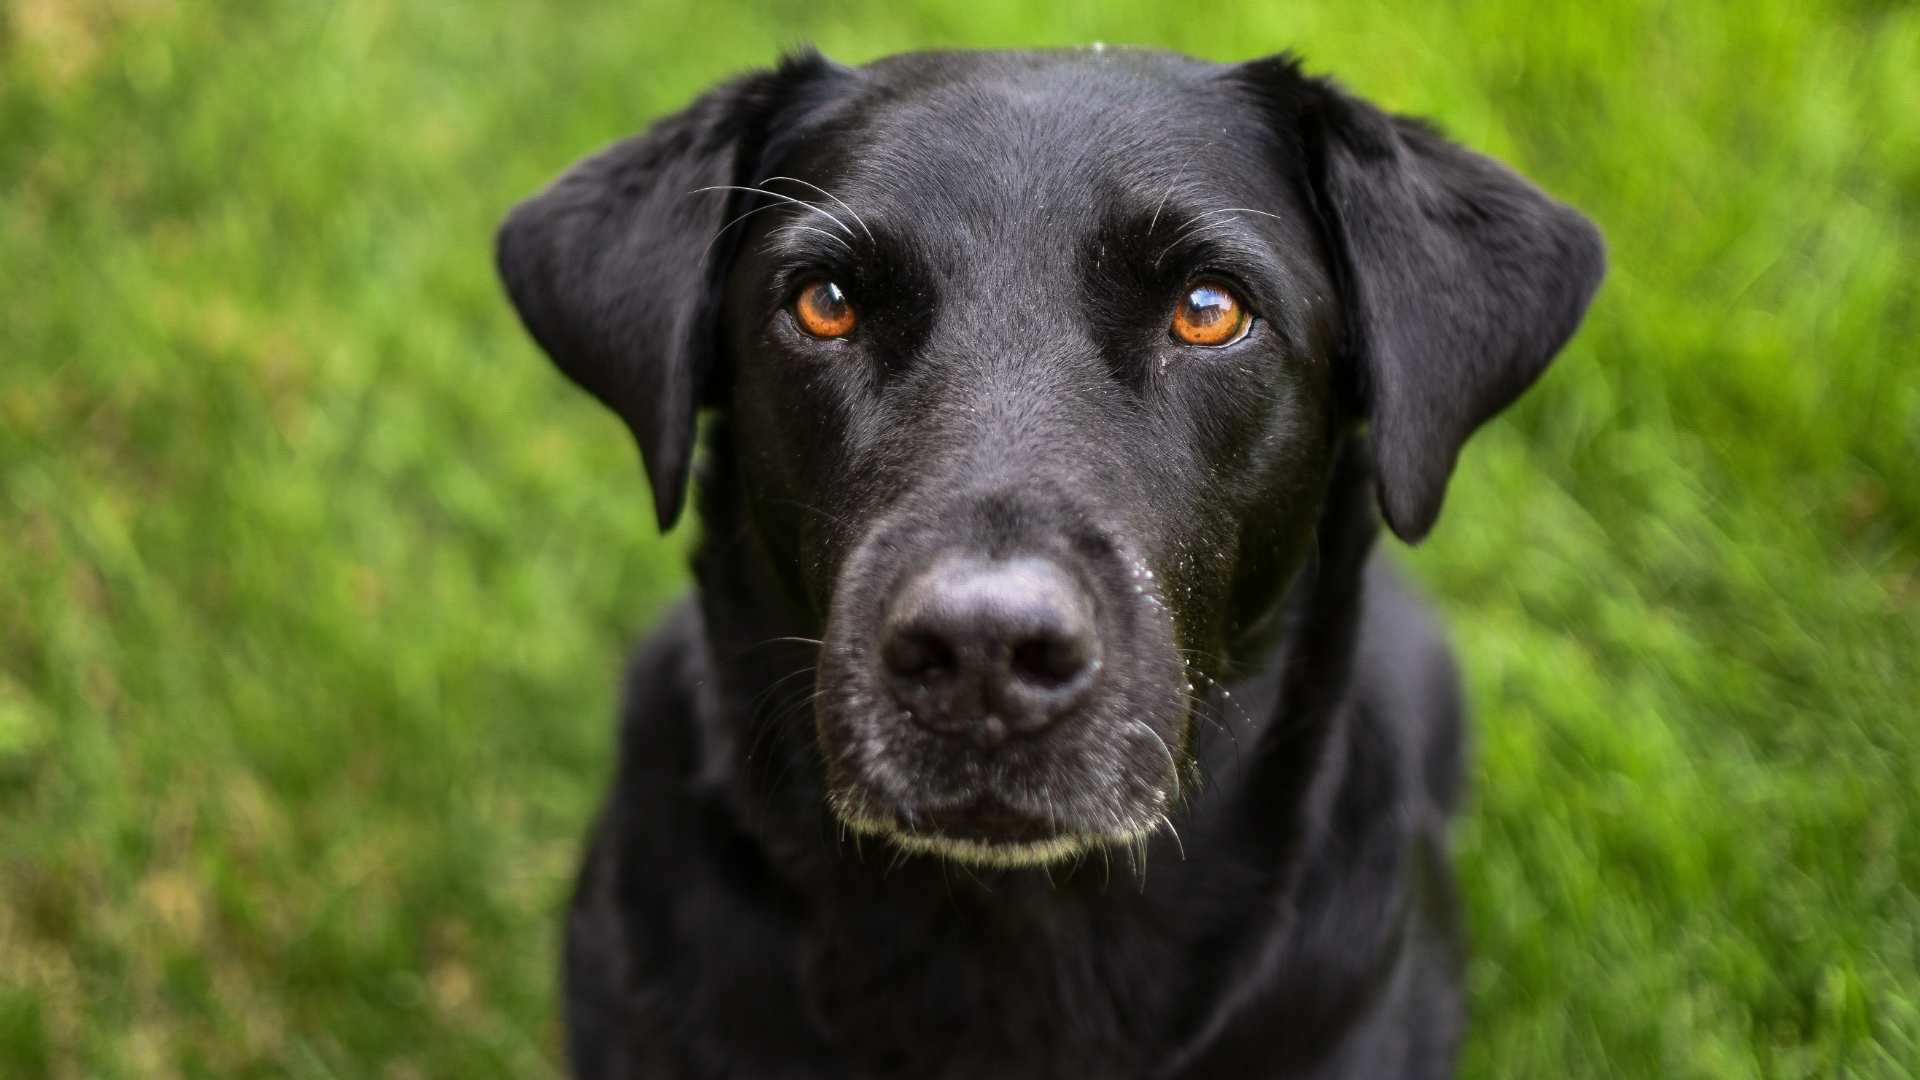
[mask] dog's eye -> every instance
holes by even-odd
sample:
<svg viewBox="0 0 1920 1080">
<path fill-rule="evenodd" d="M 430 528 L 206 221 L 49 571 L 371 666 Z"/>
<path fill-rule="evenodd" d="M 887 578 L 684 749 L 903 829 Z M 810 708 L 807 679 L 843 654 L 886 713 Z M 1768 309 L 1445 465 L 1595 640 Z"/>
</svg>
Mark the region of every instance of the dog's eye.
<svg viewBox="0 0 1920 1080">
<path fill-rule="evenodd" d="M 836 283 L 822 277 L 804 284 L 793 303 L 792 310 L 795 320 L 804 331 L 813 336 L 823 338 L 842 338 L 853 330 L 858 320 L 844 293 Z"/>
<path fill-rule="evenodd" d="M 1219 346 L 1233 343 L 1245 335 L 1250 321 L 1245 306 L 1233 292 L 1220 282 L 1201 280 L 1191 285 L 1177 308 L 1173 318 L 1171 330 L 1175 338 L 1186 344 L 1200 346 Z"/>
</svg>

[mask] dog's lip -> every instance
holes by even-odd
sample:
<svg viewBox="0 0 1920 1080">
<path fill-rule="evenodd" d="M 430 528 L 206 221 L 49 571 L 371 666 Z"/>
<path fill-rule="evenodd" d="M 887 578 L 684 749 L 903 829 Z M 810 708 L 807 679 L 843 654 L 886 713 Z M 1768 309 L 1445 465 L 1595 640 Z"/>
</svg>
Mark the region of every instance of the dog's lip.
<svg viewBox="0 0 1920 1080">
<path fill-rule="evenodd" d="M 1053 822 L 1011 808 L 997 800 L 983 799 L 967 806 L 911 813 L 903 812 L 899 815 L 908 831 L 930 832 L 957 839 L 966 839 L 996 844 L 1019 844 L 1055 839 L 1061 832 Z"/>
</svg>

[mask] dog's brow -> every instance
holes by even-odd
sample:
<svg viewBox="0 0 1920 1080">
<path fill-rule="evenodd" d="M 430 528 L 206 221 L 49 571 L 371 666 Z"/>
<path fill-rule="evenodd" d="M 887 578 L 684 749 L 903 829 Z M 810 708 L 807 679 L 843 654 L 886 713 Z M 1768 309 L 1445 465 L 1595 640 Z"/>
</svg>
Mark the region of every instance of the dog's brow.
<svg viewBox="0 0 1920 1080">
<path fill-rule="evenodd" d="M 1197 155 L 1213 145 L 1210 141 L 1190 153 L 1182 163 L 1156 207 L 1149 224 L 1147 232 L 1150 237 L 1157 224 L 1157 220 L 1168 199 L 1176 188 L 1186 169 Z"/>
<path fill-rule="evenodd" d="M 736 224 L 757 213 L 782 205 L 776 202 L 762 205 L 741 214 L 729 221 L 720 228 L 709 241 L 702 253 L 703 257 L 716 241 Z"/>
<path fill-rule="evenodd" d="M 822 236 L 847 249 L 850 254 L 854 253 L 852 246 L 846 240 L 839 236 L 822 229 L 796 222 L 792 222 L 776 231 L 771 236 L 777 236 L 782 233 L 793 231 L 805 231 L 815 233 Z"/>
<path fill-rule="evenodd" d="M 1247 213 L 1267 217 L 1283 223 L 1286 219 L 1279 215 L 1246 207 L 1224 207 L 1198 213 L 1183 222 L 1174 236 L 1154 261 L 1155 269 L 1159 267 L 1167 254 L 1182 241 L 1212 228 L 1223 226 L 1224 222 L 1203 223 L 1203 219 L 1221 214 L 1234 213 Z"/>
<path fill-rule="evenodd" d="M 836 225 L 851 238 L 855 237 L 853 230 L 837 217 L 818 205 L 758 187 L 735 185 L 715 185 L 691 190 L 689 195 L 713 191 L 738 191 L 764 195 L 820 214 Z M 747 217 L 769 207 L 762 206 L 746 212 L 724 225 L 709 242 L 708 247 L 735 224 Z"/>
<path fill-rule="evenodd" d="M 861 228 L 867 235 L 870 242 L 874 240 L 873 234 L 859 214 L 852 207 L 839 197 L 828 190 L 814 183 L 801 179 L 784 175 L 766 178 L 768 183 L 780 180 L 801 184 L 821 193 L 848 211 Z"/>
</svg>

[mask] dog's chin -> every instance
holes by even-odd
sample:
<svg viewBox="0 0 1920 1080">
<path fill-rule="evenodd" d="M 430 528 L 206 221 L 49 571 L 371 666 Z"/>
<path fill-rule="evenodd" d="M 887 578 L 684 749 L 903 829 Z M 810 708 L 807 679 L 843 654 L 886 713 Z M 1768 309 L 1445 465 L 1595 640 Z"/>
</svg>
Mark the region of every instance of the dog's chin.
<svg viewBox="0 0 1920 1080">
<path fill-rule="evenodd" d="M 835 788 L 828 801 L 837 818 L 853 832 L 882 840 L 905 853 L 935 857 L 956 863 L 992 869 L 1050 866 L 1074 861 L 1103 848 L 1137 848 L 1156 830 L 1167 826 L 1164 795 L 1152 812 L 1130 815 L 1115 814 L 1112 828 L 1089 829 L 1016 814 L 997 807 L 983 811 L 978 805 L 956 812 L 909 812 L 887 806 L 877 795 L 856 784 Z"/>
</svg>

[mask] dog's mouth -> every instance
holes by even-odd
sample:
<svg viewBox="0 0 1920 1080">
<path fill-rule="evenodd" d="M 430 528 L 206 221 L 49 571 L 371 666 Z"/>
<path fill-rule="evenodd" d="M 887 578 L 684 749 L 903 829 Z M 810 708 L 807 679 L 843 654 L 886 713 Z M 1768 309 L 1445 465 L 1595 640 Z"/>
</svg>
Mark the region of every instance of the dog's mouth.
<svg viewBox="0 0 1920 1080">
<path fill-rule="evenodd" d="M 1057 829 L 1047 822 L 1012 810 L 997 800 L 984 799 L 960 810 L 930 813 L 925 816 L 926 825 L 932 831 L 957 840 L 977 840 L 982 842 L 1023 844 L 1047 841 L 1057 836 Z"/>
<path fill-rule="evenodd" d="M 843 786 L 833 795 L 833 807 L 842 821 L 859 833 L 884 839 L 904 851 L 987 867 L 1006 868 L 1050 865 L 1075 859 L 1101 847 L 1135 845 L 1167 822 L 1164 815 L 1135 828 L 1117 832 L 1083 830 L 1009 807 L 1001 800 L 985 797 L 963 807 L 918 812 L 898 807 L 884 808 L 864 793 Z"/>
</svg>

